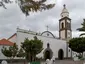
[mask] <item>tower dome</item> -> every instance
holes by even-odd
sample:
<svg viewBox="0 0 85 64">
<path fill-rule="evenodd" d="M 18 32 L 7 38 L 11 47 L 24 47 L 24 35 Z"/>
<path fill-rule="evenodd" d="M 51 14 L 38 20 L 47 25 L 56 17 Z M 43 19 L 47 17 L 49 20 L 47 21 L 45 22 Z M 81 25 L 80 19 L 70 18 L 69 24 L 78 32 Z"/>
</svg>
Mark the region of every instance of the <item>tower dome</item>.
<svg viewBox="0 0 85 64">
<path fill-rule="evenodd" d="M 64 3 L 63 8 L 63 9 L 61 13 L 61 17 L 69 17 L 69 13 L 67 9 L 66 10 L 66 5 Z"/>
</svg>

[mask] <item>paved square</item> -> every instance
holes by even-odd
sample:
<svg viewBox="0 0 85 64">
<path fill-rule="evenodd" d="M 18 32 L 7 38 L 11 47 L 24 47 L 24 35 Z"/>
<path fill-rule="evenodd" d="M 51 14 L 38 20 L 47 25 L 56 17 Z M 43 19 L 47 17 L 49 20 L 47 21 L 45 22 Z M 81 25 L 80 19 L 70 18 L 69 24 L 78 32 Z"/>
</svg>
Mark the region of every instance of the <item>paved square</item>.
<svg viewBox="0 0 85 64">
<path fill-rule="evenodd" d="M 57 60 L 56 59 L 55 64 L 84 64 L 85 62 L 85 61 L 79 61 L 67 60 Z M 29 64 L 27 63 L 23 63 L 25 62 L 21 63 L 7 63 L 10 64 Z M 41 62 L 41 64 L 45 64 L 45 62 Z"/>
<path fill-rule="evenodd" d="M 85 62 L 83 61 L 79 61 L 67 60 L 56 60 L 55 64 L 83 64 Z"/>
<path fill-rule="evenodd" d="M 84 64 L 85 61 L 79 61 L 67 60 L 57 60 L 56 59 L 55 64 Z M 46 64 L 44 63 L 46 62 L 42 63 L 40 64 Z"/>
</svg>

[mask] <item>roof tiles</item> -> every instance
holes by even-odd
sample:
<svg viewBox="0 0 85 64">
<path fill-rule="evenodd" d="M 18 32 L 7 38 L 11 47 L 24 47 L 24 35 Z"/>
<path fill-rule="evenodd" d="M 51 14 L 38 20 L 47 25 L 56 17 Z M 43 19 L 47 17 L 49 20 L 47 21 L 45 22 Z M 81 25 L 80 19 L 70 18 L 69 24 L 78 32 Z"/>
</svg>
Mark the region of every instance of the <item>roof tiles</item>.
<svg viewBox="0 0 85 64">
<path fill-rule="evenodd" d="M 14 43 L 9 41 L 5 39 L 1 39 L 0 41 L 0 45 L 4 45 L 13 46 Z"/>
</svg>

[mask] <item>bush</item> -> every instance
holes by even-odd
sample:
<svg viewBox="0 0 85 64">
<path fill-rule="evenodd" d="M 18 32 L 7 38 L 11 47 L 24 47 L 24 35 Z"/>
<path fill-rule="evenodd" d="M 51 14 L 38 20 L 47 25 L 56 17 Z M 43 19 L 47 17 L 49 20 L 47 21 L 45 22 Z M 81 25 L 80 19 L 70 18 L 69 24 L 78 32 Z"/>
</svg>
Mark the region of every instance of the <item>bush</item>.
<svg viewBox="0 0 85 64">
<path fill-rule="evenodd" d="M 78 58 L 81 59 L 82 57 L 81 53 L 80 55 L 79 53 Z"/>
</svg>

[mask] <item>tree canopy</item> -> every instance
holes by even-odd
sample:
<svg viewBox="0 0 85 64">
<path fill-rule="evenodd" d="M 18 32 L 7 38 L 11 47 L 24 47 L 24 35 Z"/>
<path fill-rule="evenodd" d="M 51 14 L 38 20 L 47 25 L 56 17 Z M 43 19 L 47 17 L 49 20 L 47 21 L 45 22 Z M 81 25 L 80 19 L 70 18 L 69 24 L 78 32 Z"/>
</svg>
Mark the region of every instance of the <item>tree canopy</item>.
<svg viewBox="0 0 85 64">
<path fill-rule="evenodd" d="M 85 38 L 81 37 L 83 38 L 72 38 L 69 42 L 69 47 L 74 51 L 79 53 L 83 53 L 85 50 Z"/>
<path fill-rule="evenodd" d="M 20 8 L 24 14 L 25 13 L 27 15 L 29 15 L 29 12 L 35 12 L 44 10 L 53 8 L 55 4 L 46 4 L 46 1 L 48 0 L 36 0 L 38 1 L 34 0 L 19 0 L 19 4 Z"/>
<path fill-rule="evenodd" d="M 26 56 L 25 56 L 27 60 L 31 61 L 35 60 L 36 56 L 36 54 L 40 53 L 42 51 L 43 47 L 43 42 L 40 40 L 35 36 L 34 39 L 29 40 L 27 37 L 24 41 L 23 43 L 22 41 L 22 48 L 24 49 L 25 53 Z"/>
<path fill-rule="evenodd" d="M 2 49 L 2 53 L 7 57 L 9 57 L 13 59 L 15 57 L 16 57 L 18 51 L 18 47 L 15 42 L 13 46 L 9 46 L 7 49 L 7 47 L 3 47 Z"/>
<path fill-rule="evenodd" d="M 18 51 L 17 56 L 18 57 L 24 58 L 25 57 L 25 53 L 23 49 L 22 48 Z"/>
<path fill-rule="evenodd" d="M 46 1 L 48 0 L 16 0 L 15 2 L 18 4 L 22 12 L 27 16 L 29 15 L 29 12 L 35 12 L 44 10 L 48 10 L 54 7 L 55 4 L 46 4 Z M 0 3 L 0 7 L 2 7 L 6 9 L 7 9 L 5 5 L 6 4 L 12 3 L 14 1 L 6 0 L 1 0 Z"/>
<path fill-rule="evenodd" d="M 4 47 L 3 47 L 2 51 L 1 49 L 2 52 L 5 56 L 10 58 L 11 56 L 12 58 L 12 51 L 11 53 L 10 49 L 8 49 Z"/>
<path fill-rule="evenodd" d="M 27 37 L 24 41 L 24 42 L 21 43 L 21 48 L 22 49 L 18 50 L 18 47 L 15 42 L 13 46 L 9 46 L 7 49 L 7 47 L 3 47 L 2 50 L 2 52 L 5 56 L 10 58 L 13 59 L 16 57 L 25 57 L 28 61 L 32 61 L 35 60 L 37 54 L 41 52 L 43 49 L 43 42 L 40 40 L 35 36 L 34 39 L 29 40 Z"/>
<path fill-rule="evenodd" d="M 0 3 L 0 7 L 4 7 L 2 8 L 7 9 L 5 5 L 6 4 L 12 3 L 12 1 L 8 0 L 1 0 Z"/>
</svg>

